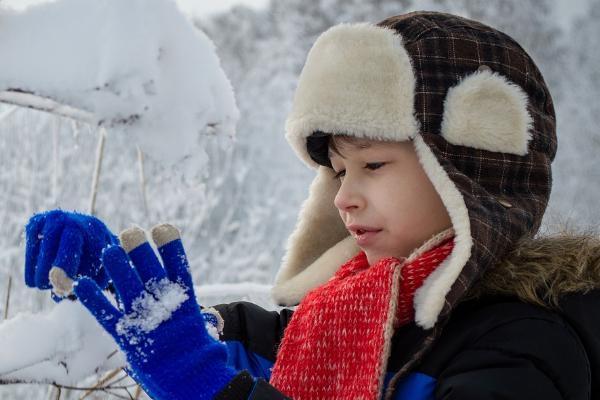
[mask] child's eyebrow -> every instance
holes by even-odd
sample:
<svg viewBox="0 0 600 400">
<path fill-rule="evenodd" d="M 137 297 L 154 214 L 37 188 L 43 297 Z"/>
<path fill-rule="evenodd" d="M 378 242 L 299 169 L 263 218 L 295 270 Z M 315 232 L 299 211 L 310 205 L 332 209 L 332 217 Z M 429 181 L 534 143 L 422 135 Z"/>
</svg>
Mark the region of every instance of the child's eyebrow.
<svg viewBox="0 0 600 400">
<path fill-rule="evenodd" d="M 363 141 L 347 141 L 349 142 L 344 142 L 343 145 L 347 146 L 351 146 L 359 150 L 367 149 L 371 148 L 373 144 L 371 142 Z M 345 158 L 341 152 L 341 151 L 336 152 L 332 150 L 330 146 L 328 149 L 328 157 L 330 160 L 333 156 L 338 157 Z"/>
</svg>

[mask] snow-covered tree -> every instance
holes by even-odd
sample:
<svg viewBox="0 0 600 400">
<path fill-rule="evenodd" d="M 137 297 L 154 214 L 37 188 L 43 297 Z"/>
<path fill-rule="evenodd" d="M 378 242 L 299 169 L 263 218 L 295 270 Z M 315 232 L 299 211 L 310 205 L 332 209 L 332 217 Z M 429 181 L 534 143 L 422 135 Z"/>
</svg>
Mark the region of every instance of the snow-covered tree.
<svg viewBox="0 0 600 400">
<path fill-rule="evenodd" d="M 555 223 L 586 227 L 597 230 L 600 220 L 597 204 L 600 197 L 600 190 L 596 182 L 600 181 L 600 163 L 597 158 L 600 151 L 600 133 L 597 128 L 600 108 L 597 98 L 600 91 L 600 73 L 598 69 L 600 62 L 600 55 L 597 50 L 597 38 L 600 34 L 600 26 L 598 22 L 600 15 L 600 1 L 595 0 L 590 3 L 588 11 L 573 24 L 572 31 L 565 41 L 565 66 L 560 75 L 564 89 L 563 97 L 557 105 L 559 150 L 554 166 L 555 188 L 551 201 L 551 213 L 548 219 L 555 219 Z"/>
</svg>

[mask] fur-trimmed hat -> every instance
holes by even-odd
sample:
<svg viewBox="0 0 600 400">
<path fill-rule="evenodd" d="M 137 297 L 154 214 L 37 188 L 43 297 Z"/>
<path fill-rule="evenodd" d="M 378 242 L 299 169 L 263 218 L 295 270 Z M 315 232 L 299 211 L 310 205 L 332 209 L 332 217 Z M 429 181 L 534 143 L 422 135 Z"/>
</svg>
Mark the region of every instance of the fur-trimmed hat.
<svg viewBox="0 0 600 400">
<path fill-rule="evenodd" d="M 434 12 L 416 12 L 387 19 L 377 24 L 343 24 L 332 27 L 319 37 L 310 51 L 298 83 L 292 110 L 286 122 L 286 138 L 302 160 L 318 171 L 303 205 L 273 290 L 274 299 L 282 305 L 296 305 L 310 289 L 327 281 L 339 267 L 360 249 L 346 230 L 333 203 L 339 184 L 333 177 L 332 169 L 315 161 L 307 152 L 307 138 L 317 131 L 379 140 L 398 141 L 412 140 L 422 166 L 448 210 L 456 236 L 454 251 L 428 278 L 415 295 L 415 322 L 424 329 L 432 328 L 440 318 L 447 315 L 482 274 L 505 255 L 519 238 L 537 233 L 550 195 L 552 161 L 556 152 L 555 117 L 551 96 L 540 72 L 528 54 L 509 36 L 481 23 L 452 15 Z"/>
</svg>

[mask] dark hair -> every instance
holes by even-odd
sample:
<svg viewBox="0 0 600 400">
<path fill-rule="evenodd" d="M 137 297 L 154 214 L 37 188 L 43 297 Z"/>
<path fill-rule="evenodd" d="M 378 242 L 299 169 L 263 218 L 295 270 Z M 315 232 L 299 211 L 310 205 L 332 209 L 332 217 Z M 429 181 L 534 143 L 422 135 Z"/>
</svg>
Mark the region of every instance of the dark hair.
<svg viewBox="0 0 600 400">
<path fill-rule="evenodd" d="M 316 131 L 311 135 L 307 137 L 307 151 L 312 160 L 321 165 L 326 167 L 333 168 L 329 156 L 329 144 L 331 135 L 327 133 L 319 131 Z"/>
<path fill-rule="evenodd" d="M 307 151 L 312 160 L 321 165 L 331 168 L 333 168 L 330 159 L 330 154 L 334 153 L 344 158 L 340 147 L 349 144 L 358 148 L 367 148 L 371 146 L 368 139 L 341 134 L 332 135 L 321 131 L 317 131 L 307 138 Z"/>
</svg>

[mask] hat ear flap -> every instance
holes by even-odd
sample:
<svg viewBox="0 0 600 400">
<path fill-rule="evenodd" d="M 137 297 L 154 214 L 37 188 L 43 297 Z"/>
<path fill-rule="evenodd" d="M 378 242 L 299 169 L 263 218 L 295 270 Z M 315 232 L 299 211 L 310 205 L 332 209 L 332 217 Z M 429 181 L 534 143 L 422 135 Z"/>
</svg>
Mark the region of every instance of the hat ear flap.
<svg viewBox="0 0 600 400">
<path fill-rule="evenodd" d="M 527 96 L 520 86 L 510 82 L 505 77 L 493 72 L 488 68 L 484 68 L 464 78 L 455 86 L 449 89 L 445 100 L 441 134 L 450 143 L 489 151 L 525 155 L 528 151 L 528 143 L 531 138 L 530 130 L 533 122 L 527 108 L 528 102 Z"/>
<path fill-rule="evenodd" d="M 309 190 L 309 196 L 302 205 L 297 224 L 295 229 L 288 240 L 286 253 L 275 281 L 275 287 L 279 286 L 295 277 L 312 264 L 324 253 L 349 235 L 334 204 L 334 200 L 340 185 L 339 180 L 335 179 L 335 174 L 331 168 L 320 166 Z"/>
<path fill-rule="evenodd" d="M 300 302 L 309 291 L 325 283 L 332 277 L 342 265 L 358 253 L 360 249 L 352 236 L 349 235 L 331 247 L 321 255 L 311 264 L 289 279 L 275 284 L 271 292 L 272 297 L 276 304 L 283 306 L 294 306 L 300 303 Z"/>
</svg>

